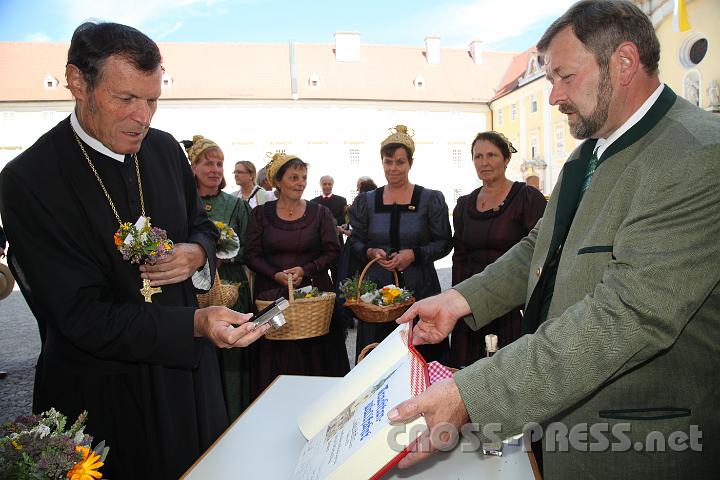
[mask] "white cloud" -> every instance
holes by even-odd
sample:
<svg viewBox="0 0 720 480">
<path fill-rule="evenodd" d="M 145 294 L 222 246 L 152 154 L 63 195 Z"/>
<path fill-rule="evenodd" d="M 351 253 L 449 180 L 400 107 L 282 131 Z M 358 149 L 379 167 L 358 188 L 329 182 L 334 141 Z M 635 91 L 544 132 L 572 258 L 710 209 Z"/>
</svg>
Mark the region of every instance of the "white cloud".
<svg viewBox="0 0 720 480">
<path fill-rule="evenodd" d="M 222 9 L 224 4 L 238 0 L 179 0 L 175 1 L 159 0 L 125 0 L 121 2 L 109 0 L 100 1 L 96 0 L 67 0 L 69 16 L 67 20 L 71 24 L 73 29 L 90 17 L 100 20 L 120 23 L 132 26 L 153 36 L 157 39 L 159 35 L 166 36 L 183 26 L 182 18 L 200 15 L 213 15 Z"/>
<path fill-rule="evenodd" d="M 445 4 L 442 8 L 428 14 L 424 14 L 414 20 L 414 29 L 440 36 L 444 46 L 466 46 L 471 40 L 476 39 L 489 43 L 519 36 L 532 26 L 543 20 L 551 21 L 563 12 L 577 0 L 475 0 L 470 2 L 451 4 Z"/>
<path fill-rule="evenodd" d="M 164 30 L 160 33 L 155 35 L 155 40 L 159 41 L 163 39 L 165 37 L 180 29 L 183 25 L 183 21 L 178 21 L 172 26 Z"/>
<path fill-rule="evenodd" d="M 45 42 L 52 42 L 51 37 L 47 34 L 43 32 L 34 32 L 36 33 L 31 33 L 25 36 L 25 38 L 21 41 L 30 42 L 36 42 L 40 43 Z"/>
</svg>

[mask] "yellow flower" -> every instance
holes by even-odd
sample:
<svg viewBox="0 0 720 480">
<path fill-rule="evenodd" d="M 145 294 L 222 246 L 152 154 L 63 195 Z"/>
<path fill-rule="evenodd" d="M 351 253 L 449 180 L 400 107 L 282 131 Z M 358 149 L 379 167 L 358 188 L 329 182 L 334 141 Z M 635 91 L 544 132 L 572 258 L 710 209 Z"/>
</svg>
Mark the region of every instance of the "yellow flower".
<svg viewBox="0 0 720 480">
<path fill-rule="evenodd" d="M 82 454 L 83 458 L 76 464 L 72 468 L 67 474 L 67 478 L 71 480 L 90 480 L 102 478 L 102 473 L 97 470 L 105 464 L 100 461 L 100 457 L 89 449 L 89 447 L 81 446 L 76 446 L 76 450 Z"/>
<path fill-rule="evenodd" d="M 15 440 L 12 440 L 11 443 L 13 447 L 17 450 L 21 450 L 22 449 L 22 445 L 18 444 Z"/>
</svg>

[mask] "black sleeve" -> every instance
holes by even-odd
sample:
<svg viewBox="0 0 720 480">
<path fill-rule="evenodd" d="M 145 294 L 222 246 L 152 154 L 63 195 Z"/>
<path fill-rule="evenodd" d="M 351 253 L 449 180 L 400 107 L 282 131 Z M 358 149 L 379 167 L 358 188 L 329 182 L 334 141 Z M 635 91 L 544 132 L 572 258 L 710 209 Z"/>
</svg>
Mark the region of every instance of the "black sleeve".
<svg viewBox="0 0 720 480">
<path fill-rule="evenodd" d="M 192 368 L 195 362 L 194 331 L 193 321 L 195 308 L 133 302 L 118 296 L 112 285 L 112 276 L 89 256 L 80 240 L 81 233 L 73 230 L 83 227 L 63 224 L 64 215 L 53 205 L 49 205 L 40 198 L 23 176 L 6 167 L 0 174 L 0 208 L 6 232 L 12 245 L 13 257 L 21 267 L 25 283 L 31 287 L 32 310 L 43 317 L 39 321 L 55 329 L 78 349 L 103 359 L 156 364 L 182 368 Z"/>
</svg>

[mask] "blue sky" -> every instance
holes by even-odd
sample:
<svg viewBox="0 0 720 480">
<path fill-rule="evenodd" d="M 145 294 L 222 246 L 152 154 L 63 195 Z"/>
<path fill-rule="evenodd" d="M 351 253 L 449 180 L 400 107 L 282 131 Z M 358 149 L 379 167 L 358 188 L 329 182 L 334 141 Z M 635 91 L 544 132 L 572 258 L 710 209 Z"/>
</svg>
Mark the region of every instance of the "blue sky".
<svg viewBox="0 0 720 480">
<path fill-rule="evenodd" d="M 521 51 L 533 45 L 551 21 L 572 4 L 574 0 L 451 0 L 443 1 L 409 0 L 313 1 L 293 0 L 42 0 L 0 0 L 0 41 L 69 41 L 74 28 L 89 17 L 128 24 L 140 29 L 157 41 L 170 42 L 285 42 L 290 41 L 332 43 L 334 31 L 357 31 L 361 33 L 361 41 L 368 44 L 421 45 L 427 35 L 440 36 L 443 47 L 465 47 L 473 39 L 482 39 L 490 50 Z"/>
</svg>

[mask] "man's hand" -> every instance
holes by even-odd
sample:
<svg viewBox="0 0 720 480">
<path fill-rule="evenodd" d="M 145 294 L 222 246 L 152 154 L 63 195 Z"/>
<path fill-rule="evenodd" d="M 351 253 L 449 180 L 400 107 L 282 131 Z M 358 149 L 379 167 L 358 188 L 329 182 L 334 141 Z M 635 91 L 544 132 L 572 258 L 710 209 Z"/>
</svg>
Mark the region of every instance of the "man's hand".
<svg viewBox="0 0 720 480">
<path fill-rule="evenodd" d="M 243 347 L 247 346 L 259 338 L 270 328 L 270 323 L 253 330 L 253 324 L 247 322 L 253 315 L 236 312 L 225 307 L 213 306 L 207 308 L 197 309 L 194 316 L 194 330 L 195 336 L 209 338 L 217 347 L 224 348 Z"/>
<path fill-rule="evenodd" d="M 400 317 L 395 321 L 400 324 L 412 321 L 417 315 L 421 319 L 415 326 L 412 333 L 412 345 L 427 344 L 435 344 L 445 339 L 452 331 L 458 319 L 471 313 L 469 305 L 464 297 L 453 288 L 438 295 L 426 298 L 415 303 Z"/>
<path fill-rule="evenodd" d="M 428 428 L 413 445 L 412 449 L 398 464 L 398 468 L 407 468 L 427 458 L 437 450 L 438 446 L 433 444 L 432 439 L 438 439 L 442 442 L 449 442 L 450 436 L 445 425 L 450 424 L 455 427 L 457 432 L 460 432 L 461 427 L 469 421 L 469 416 L 454 379 L 448 378 L 435 383 L 418 396 L 401 403 L 388 413 L 388 419 L 394 423 L 406 422 L 417 418 L 421 413 L 424 417 Z M 434 428 L 441 427 L 440 433 L 433 434 Z"/>
<path fill-rule="evenodd" d="M 140 266 L 141 278 L 150 280 L 151 286 L 159 286 L 179 283 L 189 278 L 200 268 L 205 264 L 206 260 L 205 250 L 199 245 L 192 243 L 179 243 L 174 245 L 174 249 L 173 254 L 162 258 L 152 265 L 145 264 Z"/>
</svg>

